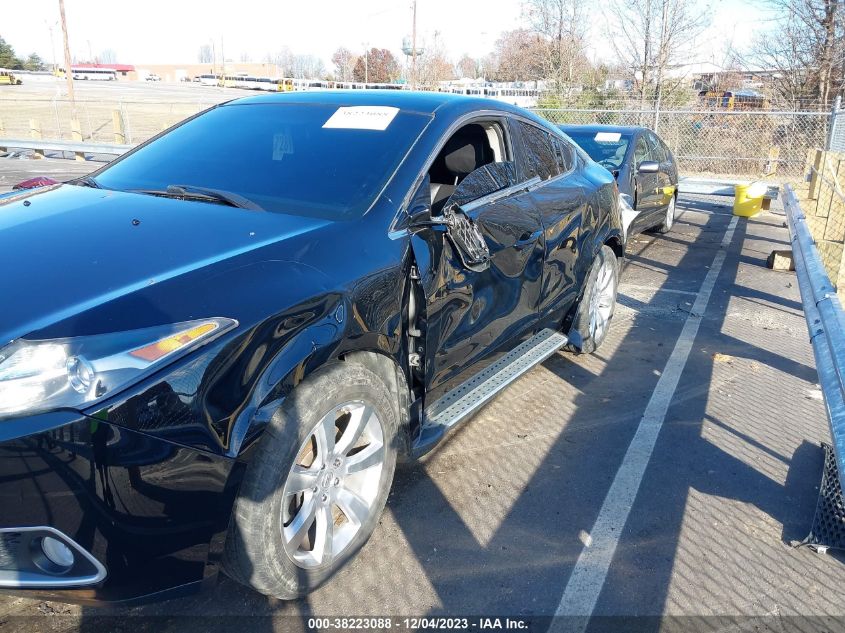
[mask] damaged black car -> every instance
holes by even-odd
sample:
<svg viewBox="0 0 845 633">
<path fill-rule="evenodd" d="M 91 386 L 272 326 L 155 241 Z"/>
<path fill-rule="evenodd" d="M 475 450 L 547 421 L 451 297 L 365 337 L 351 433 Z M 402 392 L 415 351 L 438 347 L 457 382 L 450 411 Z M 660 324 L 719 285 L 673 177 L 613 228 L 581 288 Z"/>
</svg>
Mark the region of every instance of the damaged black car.
<svg viewBox="0 0 845 633">
<path fill-rule="evenodd" d="M 0 196 L 0 266 L 3 270 L 0 330 L 0 587 L 3 591 L 81 603 L 135 600 L 198 587 L 221 571 L 260 592 L 285 599 L 303 595 L 325 581 L 370 538 L 387 499 L 397 460 L 419 458 L 521 374 L 563 348 L 588 354 L 603 342 L 613 317 L 623 241 L 615 180 L 551 125 L 527 111 L 495 101 L 435 93 L 368 91 L 276 94 L 234 100 L 190 118 L 85 178 Z"/>
</svg>

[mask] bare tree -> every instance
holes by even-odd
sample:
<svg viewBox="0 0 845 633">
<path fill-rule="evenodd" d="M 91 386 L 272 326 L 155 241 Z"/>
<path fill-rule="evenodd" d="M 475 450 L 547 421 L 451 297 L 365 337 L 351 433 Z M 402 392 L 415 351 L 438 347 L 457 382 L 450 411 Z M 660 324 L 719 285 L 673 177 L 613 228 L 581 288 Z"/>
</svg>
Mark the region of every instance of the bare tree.
<svg viewBox="0 0 845 633">
<path fill-rule="evenodd" d="M 325 68 L 321 59 L 313 55 L 293 55 L 291 61 L 292 73 L 292 77 L 302 79 L 312 79 L 323 78 L 326 74 Z"/>
<path fill-rule="evenodd" d="M 212 48 L 209 44 L 205 44 L 200 46 L 198 52 L 198 63 L 213 63 L 213 53 Z"/>
<path fill-rule="evenodd" d="M 633 74 L 634 84 L 640 98 L 640 104 L 643 108 L 648 100 L 654 99 L 658 102 L 681 85 L 682 81 L 668 81 L 670 69 L 689 61 L 697 37 L 703 32 L 709 21 L 709 10 L 698 5 L 695 0 L 612 0 L 608 7 L 609 33 L 617 59 Z"/>
<path fill-rule="evenodd" d="M 250 53 L 244 51 L 242 51 L 239 57 L 239 61 L 244 63 L 249 62 L 252 60 Z"/>
<path fill-rule="evenodd" d="M 814 100 L 824 109 L 837 94 L 842 94 L 845 89 L 845 6 L 841 0 L 770 0 L 770 6 L 777 11 L 778 19 L 772 32 L 760 34 L 743 60 L 745 67 L 775 71 L 774 87 L 776 95 L 796 105 L 803 100 Z"/>
<path fill-rule="evenodd" d="M 590 66 L 586 53 L 586 45 L 588 30 L 588 8 L 586 0 L 526 0 L 523 11 L 534 32 L 540 35 L 544 41 L 542 52 L 544 79 L 551 80 L 551 86 L 558 95 L 570 101 L 582 82 L 583 76 Z"/>
<path fill-rule="evenodd" d="M 535 81 L 544 79 L 545 68 L 546 44 L 540 35 L 527 29 L 518 29 L 511 31 L 504 32 L 496 42 L 494 52 L 486 61 L 486 76 L 495 80 L 508 82 L 519 81 Z"/>
<path fill-rule="evenodd" d="M 417 83 L 422 87 L 430 89 L 436 89 L 440 82 L 451 80 L 455 78 L 455 68 L 449 57 L 439 32 L 434 31 L 432 43 L 423 41 L 421 46 L 425 50 L 425 54 L 417 59 Z"/>
<path fill-rule="evenodd" d="M 458 77 L 476 79 L 480 74 L 480 66 L 477 61 L 465 53 L 457 63 L 455 69 Z"/>
<path fill-rule="evenodd" d="M 332 56 L 332 62 L 335 67 L 335 78 L 340 81 L 351 81 L 353 78 L 353 73 L 355 66 L 358 61 L 358 57 L 345 47 L 339 47 Z"/>
<path fill-rule="evenodd" d="M 113 49 L 106 49 L 102 50 L 98 56 L 100 63 L 109 64 L 115 64 L 117 61 L 117 52 Z"/>
<path fill-rule="evenodd" d="M 288 47 L 282 47 L 273 57 L 273 61 L 278 68 L 282 77 L 294 77 L 294 57 L 295 57 Z"/>
</svg>

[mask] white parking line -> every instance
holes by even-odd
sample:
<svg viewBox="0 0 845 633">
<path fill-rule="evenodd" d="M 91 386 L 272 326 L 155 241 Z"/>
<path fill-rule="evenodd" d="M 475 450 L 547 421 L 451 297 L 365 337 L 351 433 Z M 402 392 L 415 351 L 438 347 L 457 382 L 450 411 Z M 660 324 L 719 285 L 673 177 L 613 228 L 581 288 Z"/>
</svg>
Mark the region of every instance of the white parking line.
<svg viewBox="0 0 845 633">
<path fill-rule="evenodd" d="M 716 254 L 678 339 L 648 403 L 641 421 L 603 503 L 588 540 L 576 563 L 556 611 L 557 616 L 581 616 L 579 629 L 586 628 L 602 589 L 619 540 L 633 504 L 679 380 L 688 358 L 712 291 L 719 275 L 735 230 L 738 218 L 733 217 L 721 243 L 721 249 Z"/>
</svg>

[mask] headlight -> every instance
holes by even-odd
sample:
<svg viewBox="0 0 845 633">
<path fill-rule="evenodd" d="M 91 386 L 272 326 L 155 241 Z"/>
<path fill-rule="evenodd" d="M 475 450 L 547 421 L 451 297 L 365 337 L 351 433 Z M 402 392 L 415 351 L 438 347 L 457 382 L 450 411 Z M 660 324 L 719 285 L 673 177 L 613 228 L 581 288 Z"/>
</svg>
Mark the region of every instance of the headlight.
<svg viewBox="0 0 845 633">
<path fill-rule="evenodd" d="M 223 318 L 213 318 L 145 329 L 93 336 L 37 341 L 18 339 L 0 350 L 0 419 L 23 413 L 32 413 L 63 408 L 82 408 L 113 394 L 168 362 L 198 346 L 206 343 L 238 325 L 235 320 Z"/>
</svg>

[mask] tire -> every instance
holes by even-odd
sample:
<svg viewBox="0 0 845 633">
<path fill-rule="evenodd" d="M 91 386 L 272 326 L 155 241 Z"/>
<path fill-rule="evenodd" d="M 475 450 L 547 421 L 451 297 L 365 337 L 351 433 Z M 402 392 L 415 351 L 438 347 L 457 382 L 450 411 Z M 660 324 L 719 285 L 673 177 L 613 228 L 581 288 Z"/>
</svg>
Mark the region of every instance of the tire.
<svg viewBox="0 0 845 633">
<path fill-rule="evenodd" d="M 676 197 L 673 195 L 667 207 L 666 214 L 661 224 L 656 227 L 657 232 L 664 234 L 669 232 L 674 224 L 675 219 L 676 201 Z"/>
<path fill-rule="evenodd" d="M 390 489 L 396 465 L 398 416 L 386 385 L 376 374 L 356 363 L 338 362 L 319 370 L 296 387 L 273 416 L 246 471 L 230 523 L 224 559 L 224 571 L 234 579 L 266 595 L 282 599 L 294 599 L 316 589 L 347 562 L 363 546 L 376 527 Z M 332 429 L 336 437 L 332 439 L 320 429 Z M 361 428 L 357 437 L 346 433 L 353 428 Z M 338 456 L 328 449 L 336 444 Z"/>
<path fill-rule="evenodd" d="M 569 351 L 588 354 L 597 350 L 605 339 L 614 313 L 618 286 L 618 262 L 615 254 L 609 246 L 603 245 L 593 262 L 585 283 L 585 290 L 580 301 L 572 324 L 570 338 L 580 338 L 580 345 L 570 344 L 566 347 Z"/>
</svg>

